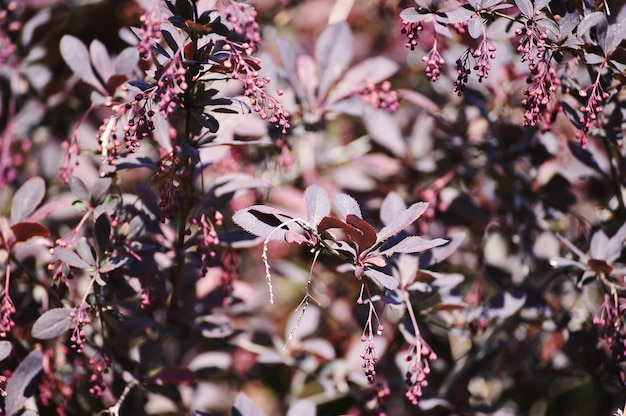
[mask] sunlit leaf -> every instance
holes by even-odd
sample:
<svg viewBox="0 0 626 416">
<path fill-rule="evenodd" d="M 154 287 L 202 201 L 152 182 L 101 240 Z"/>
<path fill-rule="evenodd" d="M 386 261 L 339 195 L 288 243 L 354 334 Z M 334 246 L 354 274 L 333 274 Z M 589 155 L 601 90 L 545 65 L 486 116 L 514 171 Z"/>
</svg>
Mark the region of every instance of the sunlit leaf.
<svg viewBox="0 0 626 416">
<path fill-rule="evenodd" d="M 318 224 L 324 217 L 330 214 L 331 207 L 328 195 L 324 189 L 316 185 L 312 185 L 306 188 L 304 196 L 307 213 L 307 218 L 309 225 L 314 226 Z"/>
<path fill-rule="evenodd" d="M 94 73 L 91 65 L 89 53 L 87 47 L 77 38 L 71 35 L 66 34 L 61 38 L 60 45 L 61 54 L 65 62 L 73 71 L 73 72 L 85 82 L 104 94 L 107 93 Z"/>
<path fill-rule="evenodd" d="M 0 361 L 1 361 L 7 358 L 10 354 L 12 350 L 12 343 L 9 341 L 4 340 L 0 340 Z"/>
<path fill-rule="evenodd" d="M 428 204 L 424 202 L 419 202 L 414 204 L 394 217 L 378 234 L 377 242 L 380 242 L 384 241 L 403 230 L 410 225 L 422 215 L 426 211 Z"/>
</svg>

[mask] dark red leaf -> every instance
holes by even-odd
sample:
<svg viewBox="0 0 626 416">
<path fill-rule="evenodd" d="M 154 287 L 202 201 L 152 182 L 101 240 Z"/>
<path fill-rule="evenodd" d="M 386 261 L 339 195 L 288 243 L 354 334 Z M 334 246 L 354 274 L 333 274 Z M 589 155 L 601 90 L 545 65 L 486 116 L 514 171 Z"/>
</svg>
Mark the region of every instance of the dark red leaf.
<svg viewBox="0 0 626 416">
<path fill-rule="evenodd" d="M 50 236 L 50 231 L 44 226 L 38 223 L 26 222 L 20 222 L 11 226 L 11 231 L 12 230 L 15 236 L 17 242 L 22 242 L 34 237 L 38 236 L 46 238 Z"/>
<path fill-rule="evenodd" d="M 349 235 L 359 247 L 360 250 L 363 251 L 373 246 L 376 242 L 377 238 L 377 234 L 375 229 L 368 223 L 364 220 L 357 216 L 349 213 L 346 217 L 347 224 L 352 226 L 359 230 L 360 233 L 357 235 Z"/>
</svg>

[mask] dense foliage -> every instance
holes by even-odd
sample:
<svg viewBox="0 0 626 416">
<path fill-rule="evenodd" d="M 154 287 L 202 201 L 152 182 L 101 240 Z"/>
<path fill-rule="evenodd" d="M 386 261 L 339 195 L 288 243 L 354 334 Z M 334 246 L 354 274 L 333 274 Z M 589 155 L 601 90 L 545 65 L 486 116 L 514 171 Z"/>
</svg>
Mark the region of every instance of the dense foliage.
<svg viewBox="0 0 626 416">
<path fill-rule="evenodd" d="M 626 5 L 610 0 L 280 0 L 0 0 L 0 410 L 8 415 L 339 415 L 482 414 L 513 415 L 609 415 L 626 413 L 626 204 L 626 147 L 623 136 L 626 107 Z"/>
</svg>

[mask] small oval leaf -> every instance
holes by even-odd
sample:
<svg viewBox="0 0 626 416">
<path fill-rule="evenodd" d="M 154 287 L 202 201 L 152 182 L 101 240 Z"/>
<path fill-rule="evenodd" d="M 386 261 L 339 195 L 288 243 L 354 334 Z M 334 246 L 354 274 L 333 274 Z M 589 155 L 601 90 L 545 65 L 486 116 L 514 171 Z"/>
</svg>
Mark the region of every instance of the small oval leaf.
<svg viewBox="0 0 626 416">
<path fill-rule="evenodd" d="M 0 361 L 1 361 L 8 357 L 10 354 L 12 350 L 12 346 L 11 342 L 5 340 L 1 340 L 3 341 L 0 341 Z"/>
<path fill-rule="evenodd" d="M 65 263 L 69 266 L 81 269 L 91 268 L 92 266 L 82 259 L 75 253 L 67 248 L 62 247 L 58 247 L 54 250 L 57 258 Z"/>
<path fill-rule="evenodd" d="M 31 335 L 35 338 L 46 340 L 52 339 L 61 335 L 70 329 L 73 319 L 71 315 L 72 310 L 63 308 L 55 308 L 47 311 L 39 317 L 32 327 Z"/>
</svg>

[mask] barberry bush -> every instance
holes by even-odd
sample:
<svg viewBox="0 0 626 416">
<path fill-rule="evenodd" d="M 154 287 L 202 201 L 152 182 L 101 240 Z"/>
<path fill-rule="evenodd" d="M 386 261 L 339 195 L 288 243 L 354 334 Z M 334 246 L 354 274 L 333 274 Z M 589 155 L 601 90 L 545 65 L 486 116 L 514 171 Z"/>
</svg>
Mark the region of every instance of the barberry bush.
<svg viewBox="0 0 626 416">
<path fill-rule="evenodd" d="M 626 171 L 624 137 L 626 57 L 626 7 L 620 1 L 600 0 L 293 0 L 5 0 L 0 5 L 0 413 L 10 415 L 411 415 L 490 414 L 505 415 L 623 415 L 626 398 Z"/>
</svg>

